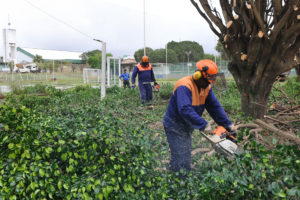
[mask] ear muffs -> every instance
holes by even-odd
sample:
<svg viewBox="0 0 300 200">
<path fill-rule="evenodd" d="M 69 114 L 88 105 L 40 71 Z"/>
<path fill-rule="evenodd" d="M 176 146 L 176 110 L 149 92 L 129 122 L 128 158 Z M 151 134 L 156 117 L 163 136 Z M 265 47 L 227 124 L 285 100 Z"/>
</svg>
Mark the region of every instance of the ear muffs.
<svg viewBox="0 0 300 200">
<path fill-rule="evenodd" d="M 199 80 L 202 76 L 202 74 L 200 70 L 196 70 L 193 75 L 193 79 L 195 80 Z"/>
</svg>

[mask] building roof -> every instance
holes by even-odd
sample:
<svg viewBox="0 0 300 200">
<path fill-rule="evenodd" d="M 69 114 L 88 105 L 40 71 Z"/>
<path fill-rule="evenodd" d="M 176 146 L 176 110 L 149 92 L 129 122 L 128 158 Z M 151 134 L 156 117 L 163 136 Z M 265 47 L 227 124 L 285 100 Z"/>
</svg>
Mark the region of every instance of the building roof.
<svg viewBox="0 0 300 200">
<path fill-rule="evenodd" d="M 137 63 L 134 57 L 132 56 L 128 57 L 130 56 L 125 57 L 127 58 L 123 58 L 121 64 L 125 65 L 130 64 L 136 64 Z"/>
<path fill-rule="evenodd" d="M 81 63 L 83 62 L 81 58 L 79 57 L 81 56 L 83 52 L 76 52 L 66 51 L 52 50 L 38 49 L 34 48 L 18 47 L 17 50 L 32 58 L 32 59 L 37 55 L 42 56 L 43 60 L 59 60 L 68 61 L 72 63 Z"/>
</svg>

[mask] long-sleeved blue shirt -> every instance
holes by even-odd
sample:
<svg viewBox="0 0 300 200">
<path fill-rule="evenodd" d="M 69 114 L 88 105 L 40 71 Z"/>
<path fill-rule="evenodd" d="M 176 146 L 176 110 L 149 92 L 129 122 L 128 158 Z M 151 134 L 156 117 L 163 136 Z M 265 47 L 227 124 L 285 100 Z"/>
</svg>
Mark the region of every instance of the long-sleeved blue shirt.
<svg viewBox="0 0 300 200">
<path fill-rule="evenodd" d="M 163 121 L 163 123 L 166 128 L 183 128 L 186 130 L 191 131 L 196 128 L 197 129 L 204 129 L 207 123 L 201 116 L 202 116 L 204 109 L 206 109 L 210 115 L 218 125 L 225 127 L 225 128 L 231 125 L 231 123 L 226 114 L 223 108 L 215 96 L 210 86 L 205 89 L 201 89 L 200 94 L 192 76 L 188 76 L 183 78 L 176 82 L 174 90 L 172 95 L 165 115 Z"/>
<path fill-rule="evenodd" d="M 139 63 L 134 69 L 133 71 L 131 80 L 132 84 L 135 84 L 135 80 L 138 73 L 138 79 L 139 83 L 148 83 L 157 81 L 155 79 L 155 78 L 153 70 L 151 64 L 150 64 L 146 67 L 142 67 Z"/>
<path fill-rule="evenodd" d="M 129 80 L 130 76 L 129 73 L 124 73 L 120 75 L 119 78 L 122 78 L 122 76 L 124 81 L 125 81 Z"/>
</svg>

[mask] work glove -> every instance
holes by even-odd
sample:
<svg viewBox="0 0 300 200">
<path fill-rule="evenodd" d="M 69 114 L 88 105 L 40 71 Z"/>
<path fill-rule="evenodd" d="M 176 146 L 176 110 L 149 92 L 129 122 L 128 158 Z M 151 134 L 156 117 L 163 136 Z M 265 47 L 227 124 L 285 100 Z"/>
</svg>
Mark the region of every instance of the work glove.
<svg viewBox="0 0 300 200">
<path fill-rule="evenodd" d="M 232 135 L 235 139 L 237 136 L 237 131 L 234 125 L 233 124 L 229 126 L 225 129 L 231 134 L 229 135 Z M 225 138 L 232 140 L 232 141 L 236 143 L 236 140 L 234 141 L 233 140 L 230 136 L 228 136 Z"/>
<path fill-rule="evenodd" d="M 235 126 L 233 124 L 229 126 L 225 129 L 229 132 L 236 132 Z"/>
<path fill-rule="evenodd" d="M 209 123 L 207 123 L 203 131 L 206 133 L 211 133 L 212 131 L 211 124 Z"/>
</svg>

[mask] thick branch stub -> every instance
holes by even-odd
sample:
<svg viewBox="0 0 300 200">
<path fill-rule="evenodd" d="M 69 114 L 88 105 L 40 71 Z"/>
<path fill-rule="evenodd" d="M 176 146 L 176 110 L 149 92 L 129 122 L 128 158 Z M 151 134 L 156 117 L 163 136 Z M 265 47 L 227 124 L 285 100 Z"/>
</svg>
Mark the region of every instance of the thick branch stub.
<svg viewBox="0 0 300 200">
<path fill-rule="evenodd" d="M 226 25 L 227 28 L 230 28 L 233 23 L 234 22 L 230 20 Z"/>
<path fill-rule="evenodd" d="M 300 15 L 297 15 L 297 20 L 300 20 Z"/>
<path fill-rule="evenodd" d="M 260 38 L 262 38 L 264 34 L 262 31 L 259 31 L 258 36 Z"/>
<path fill-rule="evenodd" d="M 241 56 L 241 60 L 244 61 L 247 59 L 247 54 L 242 54 Z"/>
<path fill-rule="evenodd" d="M 227 33 L 224 37 L 224 42 L 226 42 L 228 38 L 228 37 Z"/>
</svg>

